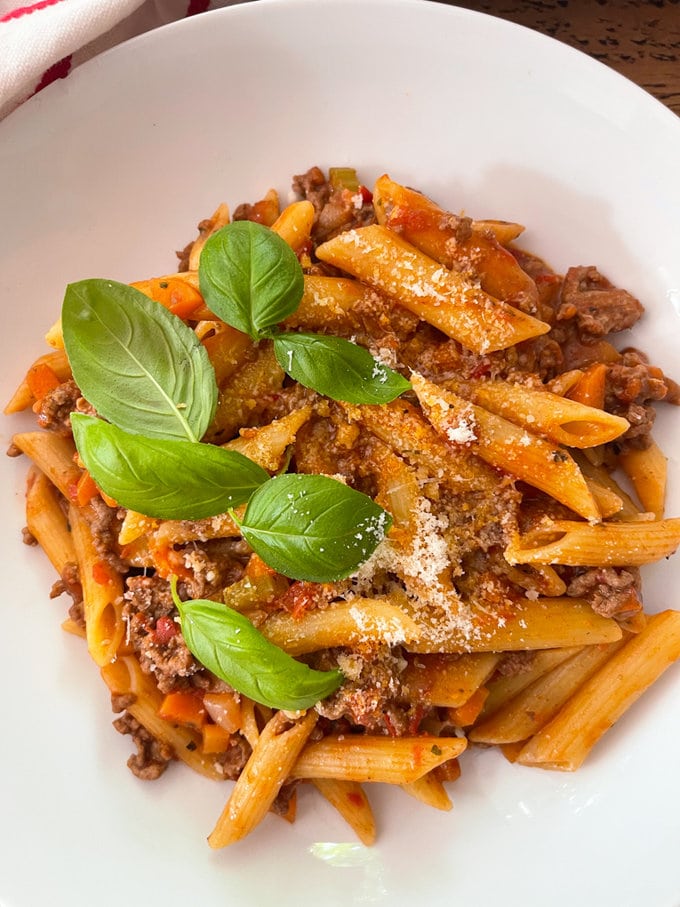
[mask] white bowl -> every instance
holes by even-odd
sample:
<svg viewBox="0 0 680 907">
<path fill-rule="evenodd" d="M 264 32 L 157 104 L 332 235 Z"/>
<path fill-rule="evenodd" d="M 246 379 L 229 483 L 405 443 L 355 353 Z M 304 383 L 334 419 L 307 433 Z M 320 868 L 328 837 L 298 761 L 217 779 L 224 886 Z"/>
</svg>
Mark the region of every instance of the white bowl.
<svg viewBox="0 0 680 907">
<path fill-rule="evenodd" d="M 286 198 L 291 176 L 313 165 L 355 165 L 366 183 L 384 171 L 458 211 L 523 222 L 528 228 L 522 242 L 561 271 L 572 264 L 596 264 L 611 280 L 637 295 L 648 309 L 634 341 L 676 377 L 680 298 L 680 121 L 651 97 L 612 71 L 559 43 L 494 18 L 421 0 L 261 0 L 168 25 L 100 56 L 54 84 L 0 124 L 0 194 L 4 232 L 0 249 L 1 387 L 7 399 L 31 359 L 44 350 L 42 335 L 57 315 L 66 283 L 93 275 L 130 281 L 173 270 L 174 254 L 218 203 L 256 200 L 272 185 Z M 370 790 L 379 823 L 379 841 L 372 850 L 359 846 L 334 812 L 310 791 L 303 791 L 295 826 L 270 816 L 251 838 L 223 852 L 211 852 L 204 840 L 222 806 L 226 790 L 176 766 L 155 784 L 142 785 L 124 767 L 131 743 L 110 729 L 109 697 L 79 641 L 60 632 L 64 602 L 48 600 L 53 573 L 39 551 L 21 545 L 25 462 L 3 458 L 1 479 L 5 570 L 0 645 L 2 680 L 0 903 L 6 907 L 220 904 L 265 905 L 437 904 L 668 907 L 680 903 L 680 790 L 679 671 L 673 668 L 607 736 L 580 772 L 568 776 L 509 765 L 497 752 L 471 752 L 453 789 L 454 812 L 439 814 L 390 789 Z M 656 437 L 671 458 L 669 513 L 680 514 L 679 413 L 661 406 Z M 647 608 L 655 610 L 677 604 L 678 561 L 645 570 Z M 30 420 L 2 419 L 3 442 Z"/>
</svg>

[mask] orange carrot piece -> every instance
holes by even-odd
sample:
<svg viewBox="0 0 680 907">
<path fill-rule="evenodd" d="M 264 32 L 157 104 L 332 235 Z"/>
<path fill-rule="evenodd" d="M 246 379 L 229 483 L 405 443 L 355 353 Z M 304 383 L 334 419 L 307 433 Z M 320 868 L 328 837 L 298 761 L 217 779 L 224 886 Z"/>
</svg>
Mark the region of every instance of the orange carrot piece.
<svg viewBox="0 0 680 907">
<path fill-rule="evenodd" d="M 160 706 L 158 713 L 160 717 L 167 721 L 184 726 L 201 729 L 206 722 L 206 712 L 203 702 L 203 694 L 198 691 L 179 691 L 166 694 Z"/>
<path fill-rule="evenodd" d="M 472 725 L 479 715 L 489 694 L 489 690 L 485 687 L 479 687 L 465 703 L 458 707 L 448 709 L 449 715 L 453 723 L 457 727 L 466 727 Z"/>
<path fill-rule="evenodd" d="M 226 751 L 229 745 L 231 734 L 219 725 L 211 723 L 205 723 L 202 727 L 202 752 L 205 754 L 211 754 L 222 753 Z"/>
<path fill-rule="evenodd" d="M 607 372 L 607 365 L 597 361 L 588 367 L 568 394 L 568 398 L 580 403 L 600 409 L 604 409 L 605 393 L 605 384 Z"/>
<path fill-rule="evenodd" d="M 59 386 L 61 382 L 58 376 L 52 368 L 44 362 L 38 362 L 29 369 L 26 375 L 26 382 L 31 393 L 37 402 L 42 401 L 49 392 Z"/>
</svg>

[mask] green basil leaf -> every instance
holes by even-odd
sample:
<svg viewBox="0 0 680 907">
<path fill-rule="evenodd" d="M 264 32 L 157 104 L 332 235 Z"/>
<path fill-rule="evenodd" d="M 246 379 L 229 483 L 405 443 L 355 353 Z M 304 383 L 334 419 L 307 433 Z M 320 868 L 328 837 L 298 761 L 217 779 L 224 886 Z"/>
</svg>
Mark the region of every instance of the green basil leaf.
<svg viewBox="0 0 680 907">
<path fill-rule="evenodd" d="M 67 288 L 62 310 L 62 323 L 65 347 L 75 380 L 85 397 L 101 416 L 126 431 L 158 438 L 200 440 L 213 418 L 217 400 L 217 390 L 214 371 L 206 350 L 191 329 L 161 305 L 132 287 L 109 280 L 92 279 L 70 284 Z"/>
<path fill-rule="evenodd" d="M 334 692 L 342 684 L 343 676 L 339 671 L 317 671 L 296 660 L 266 639 L 246 617 L 220 603 L 208 600 L 195 600 L 181 602 L 176 593 L 176 579 L 172 584 L 173 597 L 180 616 L 182 635 L 190 651 L 208 670 L 254 701 L 276 709 L 297 710 L 307 709 Z"/>
<path fill-rule="evenodd" d="M 212 445 L 180 440 L 160 440 L 127 433 L 113 425 L 91 416 L 73 413 L 71 419 L 77 449 L 86 467 L 100 488 L 122 506 L 152 517 L 164 519 L 199 519 L 224 513 L 230 508 L 246 502 L 254 490 L 269 479 L 267 472 L 245 456 Z"/>
<path fill-rule="evenodd" d="M 257 554 L 274 569 L 290 578 L 320 582 L 332 582 L 349 576 L 370 556 L 391 526 L 391 516 L 367 496 L 330 477 L 316 475 L 284 474 L 273 478 L 256 490 L 250 499 L 240 525 L 243 536 Z"/>
<path fill-rule="evenodd" d="M 222 320 L 256 340 L 263 338 L 280 322 L 297 309 L 304 291 L 304 278 L 300 263 L 289 245 L 268 227 L 248 221 L 237 221 L 227 225 L 210 236 L 203 247 L 199 264 L 199 279 L 201 292 L 209 308 Z"/>
<path fill-rule="evenodd" d="M 287 333 L 275 335 L 273 341 L 275 354 L 280 366 L 296 381 L 333 399 L 359 404 L 384 404 L 394 399 L 410 388 L 410 383 L 397 372 L 379 362 L 363 347 L 338 337 L 308 333 Z"/>
</svg>

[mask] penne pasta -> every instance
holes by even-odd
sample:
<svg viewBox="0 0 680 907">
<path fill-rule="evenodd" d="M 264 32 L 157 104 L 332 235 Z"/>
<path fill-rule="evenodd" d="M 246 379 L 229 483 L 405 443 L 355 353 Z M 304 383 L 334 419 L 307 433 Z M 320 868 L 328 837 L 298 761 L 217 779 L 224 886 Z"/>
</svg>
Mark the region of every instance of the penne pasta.
<svg viewBox="0 0 680 907">
<path fill-rule="evenodd" d="M 43 549 L 56 571 L 60 576 L 67 564 L 76 562 L 76 554 L 71 533 L 66 515 L 61 505 L 55 488 L 42 472 L 34 466 L 29 471 L 27 479 L 26 510 L 27 528 Z"/>
<path fill-rule="evenodd" d="M 535 433 L 540 434 L 565 447 L 585 448 L 607 443 L 619 437 L 630 427 L 627 420 L 591 406 L 542 390 L 505 382 L 490 381 L 486 382 L 475 382 L 471 387 L 471 396 L 474 401 L 488 410 Z"/>
<path fill-rule="evenodd" d="M 527 742 L 518 755 L 517 761 L 522 764 L 573 772 L 580 766 L 601 737 L 666 669 L 680 657 L 680 612 L 666 610 L 650 617 L 645 628 L 630 640 L 591 678 L 579 690 L 553 720 Z"/>
<path fill-rule="evenodd" d="M 397 303 L 475 352 L 486 353 L 505 348 L 547 332 L 548 325 L 492 297 L 457 272 L 447 269 L 385 227 L 374 225 L 344 232 L 320 246 L 315 250 L 321 260 L 349 272 L 375 289 L 387 294 Z"/>
<path fill-rule="evenodd" d="M 623 639 L 613 643 L 587 646 L 529 685 L 506 705 L 498 710 L 489 718 L 472 728 L 468 736 L 471 742 L 490 744 L 503 744 L 523 741 L 534 735 L 557 714 L 560 709 L 582 684 L 588 680 L 624 643 Z"/>
<path fill-rule="evenodd" d="M 667 458 L 656 443 L 652 441 L 650 445 L 643 449 L 631 449 L 619 455 L 618 461 L 623 471 L 630 480 L 645 511 L 652 512 L 658 521 L 664 517 L 667 477 Z"/>
<path fill-rule="evenodd" d="M 494 297 L 516 305 L 528 312 L 536 312 L 538 304 L 538 295 L 535 283 L 519 265 L 514 256 L 503 246 L 498 234 L 507 242 L 516 237 L 522 228 L 516 225 L 473 222 L 445 211 L 421 193 L 398 184 L 383 174 L 375 183 L 373 201 L 378 222 L 394 230 L 427 255 L 449 268 L 454 268 L 479 279 L 482 289 Z"/>
<path fill-rule="evenodd" d="M 669 556 L 675 552 L 680 541 L 680 518 L 663 520 L 628 522 L 618 521 L 594 525 L 566 520 L 546 521 L 512 542 L 505 551 L 505 556 L 511 564 L 560 564 L 570 566 L 640 566 Z"/>
<path fill-rule="evenodd" d="M 372 808 L 361 785 L 354 781 L 321 778 L 310 780 L 314 786 L 321 794 L 340 814 L 347 822 L 364 845 L 371 846 L 376 841 L 376 823 Z"/>
<path fill-rule="evenodd" d="M 289 775 L 317 720 L 316 712 L 310 711 L 299 718 L 291 719 L 282 712 L 277 712 L 266 725 L 255 744 L 252 754 L 234 787 L 225 807 L 208 839 L 211 848 L 225 847 L 248 835 L 263 819 Z"/>
<path fill-rule="evenodd" d="M 436 430 L 453 444 L 461 443 L 468 444 L 488 465 L 503 469 L 553 497 L 586 519 L 595 521 L 601 519 L 601 512 L 579 468 L 567 451 L 550 443 L 507 420 L 427 381 L 422 376 L 412 375 L 412 384 L 424 411 Z"/>
<path fill-rule="evenodd" d="M 69 509 L 69 519 L 82 587 L 88 651 L 97 665 L 102 666 L 114 660 L 125 635 L 125 626 L 122 618 L 123 588 L 121 575 L 102 559 L 98 551 L 87 519 L 78 507 L 71 505 Z"/>
<path fill-rule="evenodd" d="M 650 435 L 652 399 L 677 399 L 673 383 L 633 348 L 620 352 L 607 333 L 629 327 L 643 306 L 593 268 L 572 268 L 562 277 L 536 256 L 511 245 L 524 228 L 515 222 L 460 216 L 383 174 L 371 192 L 349 166 L 297 175 L 290 204 L 282 208 L 277 190 L 233 209 L 221 203 L 180 254 L 179 271 L 131 283 L 139 293 L 123 292 L 115 281 L 83 281 L 67 289 L 61 318 L 47 331 L 48 352 L 28 366 L 4 412 L 32 410 L 41 430 L 16 432 L 7 453 L 29 457 L 24 541 L 37 541 L 60 576 L 51 595 L 68 590 L 75 600 L 63 630 L 82 636 L 120 715 L 113 723 L 138 748 L 127 764 L 140 779 L 155 779 L 174 758 L 209 779 L 234 781 L 208 841 L 221 849 L 253 833 L 269 811 L 293 823 L 315 790 L 340 813 L 363 844 L 374 844 L 378 826 L 363 785 L 383 782 L 440 812 L 453 808 L 446 784 L 459 778 L 469 743 L 497 747 L 509 762 L 563 770 L 577 769 L 602 735 L 680 654 L 680 611 L 644 611 L 639 566 L 673 555 L 680 541 L 680 518 L 665 518 L 667 459 Z M 207 240 L 218 231 L 228 254 L 201 256 Z M 164 307 L 151 322 L 141 293 Z M 147 418 L 155 421 L 150 445 Z"/>
<path fill-rule="evenodd" d="M 378 782 L 398 784 L 413 782 L 438 766 L 460 755 L 467 746 L 464 738 L 426 736 L 390 738 L 365 736 L 326 736 L 321 741 L 308 743 L 294 765 L 291 774 L 292 779 L 325 778 L 356 781 L 362 783 Z"/>
<path fill-rule="evenodd" d="M 279 612 L 270 616 L 259 628 L 271 642 L 295 656 L 336 646 L 354 646 L 367 643 L 378 643 L 389 645 L 412 641 L 418 638 L 419 628 L 410 616 L 388 601 L 376 598 L 368 600 L 357 597 L 350 601 L 332 605 L 327 608 L 309 611 L 298 617 Z"/>
</svg>

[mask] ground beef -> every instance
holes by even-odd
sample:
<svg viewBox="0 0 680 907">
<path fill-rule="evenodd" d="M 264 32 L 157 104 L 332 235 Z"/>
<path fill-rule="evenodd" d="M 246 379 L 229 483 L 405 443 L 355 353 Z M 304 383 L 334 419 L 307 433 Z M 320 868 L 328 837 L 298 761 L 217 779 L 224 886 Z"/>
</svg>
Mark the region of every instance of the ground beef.
<svg viewBox="0 0 680 907">
<path fill-rule="evenodd" d="M 82 584 L 80 579 L 79 568 L 76 563 L 70 562 L 64 566 L 59 580 L 53 584 L 50 594 L 50 598 L 55 598 L 64 593 L 68 593 L 72 599 L 72 603 L 69 609 L 69 616 L 81 629 L 85 630 L 85 625 Z"/>
<path fill-rule="evenodd" d="M 177 613 L 172 599 L 169 582 L 159 577 L 136 576 L 128 578 L 122 617 L 127 621 L 129 639 L 144 672 L 153 675 L 160 691 L 164 693 L 190 685 L 190 678 L 202 668 L 187 648 L 178 626 L 174 620 Z"/>
<path fill-rule="evenodd" d="M 270 808 L 271 812 L 277 815 L 285 818 L 289 813 L 291 802 L 297 788 L 299 782 L 295 781 L 294 782 L 286 783 L 282 786 L 277 795 Z"/>
<path fill-rule="evenodd" d="M 55 388 L 47 393 L 40 402 L 37 412 L 38 422 L 42 428 L 67 436 L 71 434 L 70 414 L 77 410 L 77 403 L 81 396 L 81 392 L 74 380 L 70 379 L 60 384 Z"/>
<path fill-rule="evenodd" d="M 113 726 L 122 734 L 130 734 L 138 751 L 128 759 L 127 764 L 134 775 L 142 780 L 154 780 L 161 776 L 171 760 L 176 757 L 171 746 L 159 740 L 151 735 L 127 710 L 122 716 L 113 721 Z"/>
<path fill-rule="evenodd" d="M 351 725 L 365 729 L 369 733 L 402 735 L 408 733 L 413 718 L 403 703 L 406 699 L 401 677 L 407 662 L 385 649 L 378 652 L 367 653 L 366 657 L 356 653 L 349 654 L 336 649 L 320 654 L 317 667 L 324 670 L 340 667 L 346 678 L 342 686 L 331 696 L 316 705 L 316 710 L 322 717 L 333 720 L 346 719 Z"/>
<path fill-rule="evenodd" d="M 638 592 L 640 588 L 640 573 L 636 568 L 624 568 L 594 567 L 577 571 L 567 586 L 566 595 L 574 597 L 586 598 L 595 612 L 609 618 L 625 619 L 640 611 L 642 607 Z"/>
<path fill-rule="evenodd" d="M 122 523 L 123 512 L 118 508 L 107 505 L 101 497 L 95 496 L 91 499 L 89 507 L 83 511 L 91 531 L 94 545 L 101 558 L 105 561 L 115 570 L 122 573 L 126 573 L 130 566 L 121 558 L 118 539 Z"/>
<path fill-rule="evenodd" d="M 191 577 L 185 580 L 187 595 L 191 599 L 209 598 L 217 592 L 242 578 L 245 565 L 250 555 L 250 549 L 245 550 L 241 540 L 223 539 L 212 539 L 197 545 L 188 545 L 184 550 L 184 562 L 191 572 Z"/>
<path fill-rule="evenodd" d="M 667 398 L 669 394 L 669 389 L 675 390 L 666 380 L 660 369 L 649 365 L 647 358 L 643 353 L 634 349 L 623 350 L 620 360 L 608 367 L 605 401 L 605 407 L 608 411 L 622 416 L 628 420 L 630 427 L 616 443 L 618 449 L 635 448 L 643 449 L 649 446 L 655 413 L 652 403 Z"/>
<path fill-rule="evenodd" d="M 252 750 L 247 740 L 239 734 L 232 734 L 229 741 L 228 749 L 223 754 L 218 754 L 215 758 L 216 765 L 221 766 L 224 776 L 227 780 L 236 780 L 245 766 L 251 754 Z"/>
<path fill-rule="evenodd" d="M 535 656 L 535 652 L 531 651 L 517 651 L 504 654 L 497 666 L 495 672 L 499 676 L 514 676 L 525 673 L 532 667 Z"/>
<path fill-rule="evenodd" d="M 581 332 L 592 337 L 597 337 L 631 328 L 643 314 L 643 306 L 638 300 L 625 290 L 614 287 L 595 267 L 571 267 L 563 279 L 560 304 L 557 313 L 557 320 L 561 321 L 575 319 Z"/>
<path fill-rule="evenodd" d="M 370 198 L 341 187 L 332 187 L 319 167 L 313 167 L 305 173 L 293 177 L 292 187 L 296 194 L 312 202 L 315 210 L 315 218 L 312 230 L 312 237 L 315 243 L 319 244 L 345 230 L 366 225 L 375 221 L 375 214 Z"/>
</svg>

